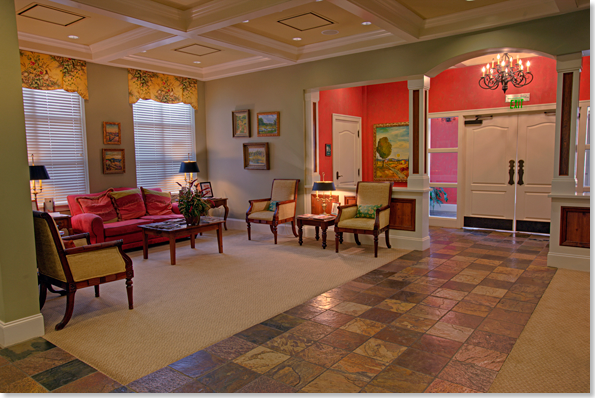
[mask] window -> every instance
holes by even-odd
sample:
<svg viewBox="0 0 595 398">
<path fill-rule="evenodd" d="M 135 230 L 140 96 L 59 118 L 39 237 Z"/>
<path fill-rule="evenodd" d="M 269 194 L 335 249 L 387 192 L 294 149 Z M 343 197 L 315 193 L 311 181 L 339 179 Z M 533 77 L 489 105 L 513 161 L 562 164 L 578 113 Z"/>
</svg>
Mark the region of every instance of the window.
<svg viewBox="0 0 595 398">
<path fill-rule="evenodd" d="M 88 176 L 84 122 L 84 100 L 76 93 L 70 93 L 63 90 L 39 90 L 23 88 L 23 94 L 27 147 L 29 158 L 34 155 L 35 165 L 45 165 L 51 180 L 44 180 L 42 193 L 38 197 L 38 202 L 42 203 L 45 198 L 53 198 L 56 204 L 66 204 L 66 195 L 89 193 Z"/>
<path fill-rule="evenodd" d="M 428 153 L 429 159 L 430 199 L 430 217 L 457 218 L 458 156 L 458 117 L 445 117 L 443 118 L 434 118 L 430 119 L 430 128 Z"/>
<path fill-rule="evenodd" d="M 580 103 L 580 112 L 579 127 L 577 137 L 576 155 L 575 159 L 576 165 L 577 193 L 579 194 L 587 192 L 590 192 L 590 109 L 589 102 Z"/>
<path fill-rule="evenodd" d="M 194 109 L 188 104 L 168 104 L 160 103 L 150 100 L 140 100 L 132 106 L 133 109 L 137 186 L 149 188 L 160 188 L 164 191 L 176 192 L 180 189 L 176 182 L 184 183 L 184 175 L 179 173 L 181 161 L 188 160 L 188 154 L 195 160 L 193 156 L 195 146 Z"/>
</svg>

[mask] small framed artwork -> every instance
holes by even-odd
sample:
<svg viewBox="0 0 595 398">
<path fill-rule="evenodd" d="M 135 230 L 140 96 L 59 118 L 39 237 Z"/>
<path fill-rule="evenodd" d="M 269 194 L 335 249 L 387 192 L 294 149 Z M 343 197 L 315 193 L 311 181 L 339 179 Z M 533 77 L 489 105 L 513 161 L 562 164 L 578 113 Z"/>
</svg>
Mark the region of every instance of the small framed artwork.
<svg viewBox="0 0 595 398">
<path fill-rule="evenodd" d="M 333 202 L 332 205 L 331 215 L 337 216 L 338 214 L 338 209 L 340 205 L 341 204 L 337 202 Z"/>
<path fill-rule="evenodd" d="M 330 157 L 331 155 L 331 144 L 325 144 L 325 155 L 326 157 Z"/>
<path fill-rule="evenodd" d="M 212 189 L 211 184 L 210 182 L 201 182 L 200 185 L 200 189 L 203 194 L 203 197 L 208 198 L 214 198 Z"/>
<path fill-rule="evenodd" d="M 121 145 L 121 130 L 120 123 L 110 122 L 103 122 L 103 143 L 106 145 Z"/>
<path fill-rule="evenodd" d="M 261 113 L 257 113 L 257 121 L 258 119 L 257 128 L 258 126 L 257 136 L 261 137 L 274 136 L 280 136 L 280 112 L 263 112 Z"/>
<path fill-rule="evenodd" d="M 125 149 L 106 149 L 102 149 L 103 171 L 104 174 L 121 174 L 125 173 Z"/>
<path fill-rule="evenodd" d="M 250 110 L 240 110 L 238 111 L 232 111 L 233 135 L 233 137 L 250 137 L 250 128 L 251 124 L 250 121 Z"/>
<path fill-rule="evenodd" d="M 255 170 L 270 170 L 269 161 L 269 150 L 268 143 L 243 143 L 244 169 Z"/>
</svg>

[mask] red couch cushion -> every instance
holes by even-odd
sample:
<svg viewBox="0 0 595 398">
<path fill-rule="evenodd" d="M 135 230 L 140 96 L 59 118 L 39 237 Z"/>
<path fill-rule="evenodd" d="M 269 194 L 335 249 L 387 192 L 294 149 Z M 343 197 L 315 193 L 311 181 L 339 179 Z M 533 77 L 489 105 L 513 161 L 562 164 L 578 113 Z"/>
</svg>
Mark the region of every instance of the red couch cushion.
<svg viewBox="0 0 595 398">
<path fill-rule="evenodd" d="M 141 187 L 141 191 L 144 198 L 145 206 L 147 211 L 147 215 L 172 215 L 173 213 L 172 209 L 171 196 L 169 192 L 164 192 L 153 190 L 148 189 Z"/>
<path fill-rule="evenodd" d="M 139 218 L 146 214 L 146 209 L 139 189 L 133 189 L 129 190 L 126 190 L 114 192 L 110 192 L 109 195 L 111 197 L 118 214 L 118 218 L 120 221 L 131 220 Z"/>
<path fill-rule="evenodd" d="M 120 221 L 104 225 L 104 231 L 105 237 L 114 237 L 114 236 L 130 234 L 141 232 L 140 228 L 137 226 L 150 223 L 152 221 L 139 219 L 135 219 L 131 220 Z"/>
<path fill-rule="evenodd" d="M 104 223 L 111 223 L 118 221 L 118 217 L 108 193 L 112 192 L 111 188 L 99 196 L 94 195 L 90 196 L 80 196 L 76 198 L 76 201 L 80 207 L 83 213 L 89 213 L 98 215 Z"/>
</svg>

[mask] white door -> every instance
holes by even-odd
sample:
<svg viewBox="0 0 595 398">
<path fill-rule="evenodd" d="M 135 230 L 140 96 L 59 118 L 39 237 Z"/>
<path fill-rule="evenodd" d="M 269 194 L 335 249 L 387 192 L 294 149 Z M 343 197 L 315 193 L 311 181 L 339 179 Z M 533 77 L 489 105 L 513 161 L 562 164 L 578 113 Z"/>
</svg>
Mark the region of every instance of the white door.
<svg viewBox="0 0 595 398">
<path fill-rule="evenodd" d="M 333 173 L 332 179 L 337 189 L 344 187 L 354 187 L 361 178 L 361 143 L 360 145 L 361 117 L 333 114 L 333 135 L 332 141 Z M 327 177 L 326 180 L 332 180 Z"/>
<path fill-rule="evenodd" d="M 482 125 L 466 125 L 466 183 L 465 226 L 501 229 L 512 229 L 514 214 L 514 205 L 515 185 L 510 183 L 509 169 L 511 161 L 516 164 L 516 147 L 517 133 L 515 116 L 504 116 L 482 121 Z"/>
<path fill-rule="evenodd" d="M 465 226 L 536 232 L 549 232 L 549 225 L 551 210 L 551 201 L 549 197 L 553 175 L 555 131 L 555 116 L 540 114 L 509 115 L 494 117 L 490 120 L 484 120 L 481 125 L 466 125 L 466 187 Z"/>
</svg>

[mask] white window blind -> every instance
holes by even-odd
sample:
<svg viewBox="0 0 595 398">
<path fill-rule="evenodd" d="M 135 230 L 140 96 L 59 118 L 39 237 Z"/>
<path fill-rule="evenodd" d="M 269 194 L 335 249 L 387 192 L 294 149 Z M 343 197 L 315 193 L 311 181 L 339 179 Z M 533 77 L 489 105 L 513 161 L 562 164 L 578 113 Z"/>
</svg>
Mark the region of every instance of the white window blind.
<svg viewBox="0 0 595 398">
<path fill-rule="evenodd" d="M 193 156 L 195 147 L 194 142 L 195 131 L 194 124 L 194 109 L 188 104 L 166 104 L 148 100 L 139 100 L 133 107 L 137 187 L 160 188 L 164 191 L 176 192 L 180 189 L 176 182 L 183 184 L 184 175 L 179 172 L 181 162 L 188 159 L 189 152 Z"/>
<path fill-rule="evenodd" d="M 43 180 L 43 191 L 38 197 L 38 203 L 43 203 L 44 198 L 53 198 L 57 204 L 66 204 L 66 195 L 89 193 L 88 176 L 84 124 L 84 101 L 77 93 L 70 93 L 63 90 L 38 90 L 23 88 L 23 96 L 27 143 L 29 159 L 34 155 L 35 165 L 45 165 L 51 180 Z"/>
</svg>

